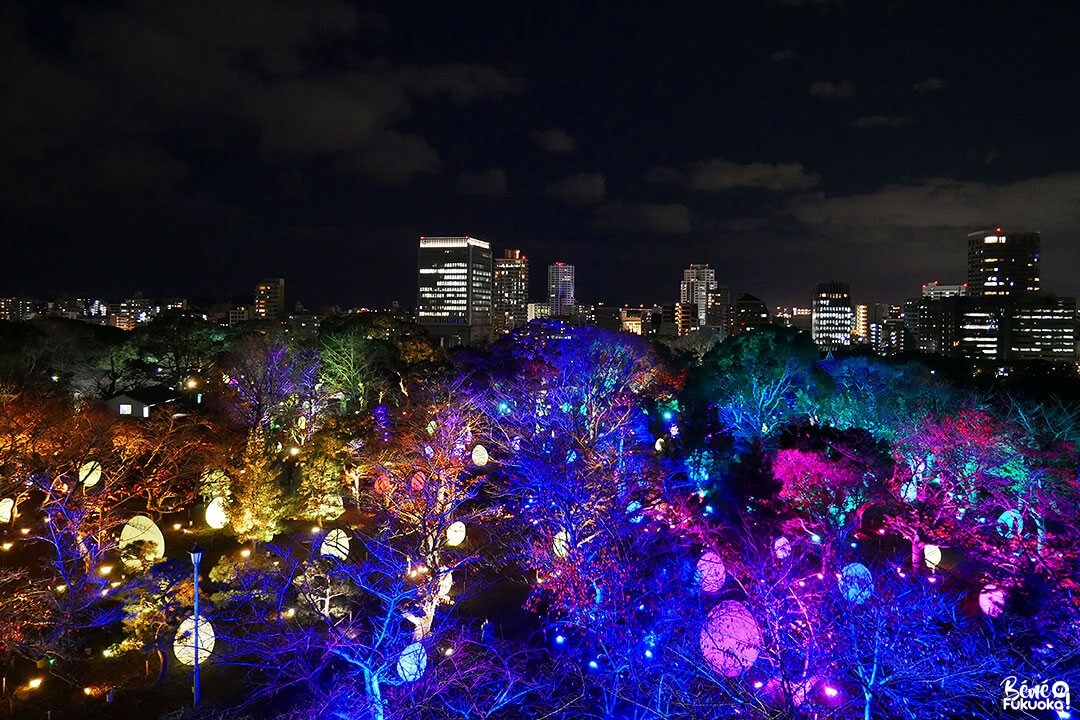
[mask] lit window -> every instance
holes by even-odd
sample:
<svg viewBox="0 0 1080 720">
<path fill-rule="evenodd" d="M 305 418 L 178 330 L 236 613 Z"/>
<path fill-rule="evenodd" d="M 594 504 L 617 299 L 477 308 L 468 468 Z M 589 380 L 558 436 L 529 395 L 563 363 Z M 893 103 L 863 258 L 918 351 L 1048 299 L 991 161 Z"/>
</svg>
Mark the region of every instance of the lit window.
<svg viewBox="0 0 1080 720">
<path fill-rule="evenodd" d="M 132 404 L 119 404 L 119 415 L 132 415 Z"/>
</svg>

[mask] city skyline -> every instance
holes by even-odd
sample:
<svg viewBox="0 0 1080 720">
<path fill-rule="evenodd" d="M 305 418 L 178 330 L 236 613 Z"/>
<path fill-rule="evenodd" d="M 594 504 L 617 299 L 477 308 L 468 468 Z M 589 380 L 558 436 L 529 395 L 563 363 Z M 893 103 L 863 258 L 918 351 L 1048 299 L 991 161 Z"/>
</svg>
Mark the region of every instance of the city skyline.
<svg viewBox="0 0 1080 720">
<path fill-rule="evenodd" d="M 466 232 L 503 248 L 526 248 L 536 269 L 561 260 L 592 280 L 585 302 L 661 302 L 671 296 L 667 279 L 691 262 L 705 264 L 775 306 L 802 303 L 815 283 L 840 278 L 860 297 L 896 300 L 928 280 L 958 283 L 966 234 L 999 225 L 1042 234 L 1044 251 L 1059 260 L 1043 269 L 1043 287 L 1062 295 L 1080 295 L 1080 206 L 1080 140 L 1071 121 L 1080 90 L 1063 80 L 1080 59 L 1070 34 L 1080 15 L 1073 5 L 944 8 L 927 3 L 882 6 L 825 1 L 765 0 L 728 7 L 689 3 L 678 13 L 644 5 L 600 14 L 573 7 L 508 8 L 484 2 L 417 8 L 325 0 L 316 3 L 252 1 L 241 8 L 203 1 L 161 8 L 121 2 L 107 7 L 14 0 L 0 15 L 9 60 L 0 71 L 13 111 L 0 118 L 0 208 L 9 240 L 0 287 L 13 296 L 95 292 L 122 297 L 140 288 L 164 295 L 239 294 L 260 277 L 289 277 L 290 293 L 310 305 L 409 303 L 415 236 Z M 1002 37 L 1033 52 L 990 52 L 987 39 Z M 534 272 L 530 295 L 538 297 L 542 279 Z"/>
</svg>

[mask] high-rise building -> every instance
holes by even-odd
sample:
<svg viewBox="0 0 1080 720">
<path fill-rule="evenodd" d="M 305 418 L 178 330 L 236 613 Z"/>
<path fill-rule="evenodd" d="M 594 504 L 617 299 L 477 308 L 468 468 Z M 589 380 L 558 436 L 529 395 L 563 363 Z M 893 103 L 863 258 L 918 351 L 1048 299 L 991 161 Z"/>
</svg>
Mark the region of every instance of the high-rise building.
<svg viewBox="0 0 1080 720">
<path fill-rule="evenodd" d="M 492 255 L 489 243 L 469 236 L 456 237 L 420 237 L 418 256 L 418 292 L 417 321 L 445 346 L 472 344 L 490 339 L 492 308 Z"/>
<path fill-rule="evenodd" d="M 527 323 L 528 285 L 528 259 L 521 250 L 504 250 L 504 257 L 494 259 L 493 280 L 493 304 L 492 325 L 495 333 L 506 332 Z"/>
<path fill-rule="evenodd" d="M 253 312 L 255 318 L 275 320 L 280 319 L 284 316 L 285 290 L 285 280 L 281 278 L 267 278 L 260 281 L 256 286 L 254 295 Z"/>
<path fill-rule="evenodd" d="M 993 230 L 976 232 L 968 235 L 968 294 L 975 296 L 1007 296 L 1040 291 L 1040 272 L 1039 267 L 1041 236 L 1038 232 L 1018 233 L 1006 233 L 1000 227 Z"/>
<path fill-rule="evenodd" d="M 968 293 L 968 283 L 953 285 L 943 285 L 937 280 L 922 285 L 922 297 L 936 300 L 949 297 L 960 296 L 966 296 Z"/>
<path fill-rule="evenodd" d="M 854 308 L 853 329 L 852 331 L 853 339 L 857 342 L 862 344 L 870 342 L 869 313 L 868 305 L 864 304 L 856 304 Z"/>
<path fill-rule="evenodd" d="M 733 312 L 730 291 L 727 286 L 717 285 L 715 289 L 708 293 L 706 313 L 706 325 L 717 330 L 722 338 L 731 335 L 733 331 Z"/>
<path fill-rule="evenodd" d="M 812 335 L 814 343 L 822 350 L 829 351 L 851 344 L 854 317 L 849 287 L 846 283 L 831 282 L 819 284 L 816 288 L 812 297 Z"/>
<path fill-rule="evenodd" d="M 575 266 L 560 262 L 556 262 L 548 267 L 548 301 L 551 317 L 562 317 L 570 314 L 570 308 L 576 305 L 575 288 Z"/>
<path fill-rule="evenodd" d="M 701 326 L 706 326 L 710 292 L 717 288 L 717 282 L 715 278 L 715 271 L 706 264 L 691 264 L 689 268 L 683 271 L 683 279 L 680 285 L 680 304 L 695 304 L 698 319 L 696 325 Z"/>
<path fill-rule="evenodd" d="M 771 317 L 767 304 L 759 298 L 748 293 L 745 293 L 737 298 L 734 308 L 733 334 L 738 334 L 749 331 L 757 327 L 767 326 L 771 324 Z"/>
<path fill-rule="evenodd" d="M 1007 358 L 1012 361 L 1025 360 L 1034 360 L 1070 362 L 1076 360 L 1076 299 L 1071 297 L 1039 296 L 1027 296 L 1014 299 L 1010 304 Z"/>
</svg>

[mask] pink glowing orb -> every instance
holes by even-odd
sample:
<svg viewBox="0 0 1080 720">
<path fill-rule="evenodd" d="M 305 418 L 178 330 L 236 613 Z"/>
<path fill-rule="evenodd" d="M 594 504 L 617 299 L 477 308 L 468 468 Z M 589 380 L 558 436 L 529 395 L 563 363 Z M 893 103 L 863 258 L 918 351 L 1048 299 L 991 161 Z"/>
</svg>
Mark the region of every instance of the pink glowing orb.
<svg viewBox="0 0 1080 720">
<path fill-rule="evenodd" d="M 720 603 L 709 612 L 700 635 L 700 645 L 703 656 L 713 669 L 724 676 L 733 677 L 742 673 L 756 661 L 763 642 L 759 626 L 744 604 L 737 601 L 725 601 Z"/>
<path fill-rule="evenodd" d="M 1006 601 L 1006 594 L 1003 589 L 995 585 L 990 584 L 983 587 L 979 596 L 979 606 L 983 613 L 990 617 L 998 617 L 1003 613 Z"/>
<path fill-rule="evenodd" d="M 705 552 L 697 563 L 697 578 L 702 592 L 711 594 L 720 592 L 726 579 L 726 568 L 719 555 L 712 551 Z"/>
</svg>

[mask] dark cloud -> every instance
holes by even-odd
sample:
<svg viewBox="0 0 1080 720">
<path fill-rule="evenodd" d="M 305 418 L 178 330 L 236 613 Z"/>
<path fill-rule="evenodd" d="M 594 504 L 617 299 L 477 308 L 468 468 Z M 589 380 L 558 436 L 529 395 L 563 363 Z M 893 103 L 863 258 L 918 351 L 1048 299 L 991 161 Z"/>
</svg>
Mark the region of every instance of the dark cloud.
<svg viewBox="0 0 1080 720">
<path fill-rule="evenodd" d="M 475 173 L 463 173 L 457 179 L 455 184 L 458 192 L 468 195 L 487 196 L 496 197 L 509 195 L 506 171 L 500 168 L 497 168 Z"/>
<path fill-rule="evenodd" d="M 648 182 L 666 184 L 680 184 L 685 182 L 687 176 L 682 171 L 666 166 L 655 166 L 648 171 L 645 177 Z"/>
<path fill-rule="evenodd" d="M 945 79 L 938 77 L 929 77 L 915 84 L 913 88 L 916 92 L 923 93 L 935 92 L 945 90 L 949 88 L 949 82 Z"/>
<path fill-rule="evenodd" d="M 806 190 L 815 186 L 820 182 L 820 177 L 815 173 L 810 172 L 800 163 L 787 163 L 773 164 L 758 162 L 739 164 L 721 158 L 717 158 L 691 164 L 688 169 L 687 180 L 688 185 L 691 189 L 707 192 L 720 192 L 736 188 L 756 188 L 779 191 Z"/>
<path fill-rule="evenodd" d="M 677 234 L 689 233 L 692 228 L 689 210 L 684 204 L 627 204 L 620 202 L 611 202 L 597 209 L 597 224 L 602 227 L 623 230 L 638 233 Z"/>
<path fill-rule="evenodd" d="M 810 84 L 807 91 L 809 95 L 823 99 L 830 100 L 843 100 L 852 97 L 855 93 L 856 89 L 852 81 L 846 79 L 835 83 L 823 80 L 817 80 Z"/>
<path fill-rule="evenodd" d="M 405 91 L 426 98 L 446 95 L 456 103 L 465 103 L 488 97 L 497 97 L 518 94 L 525 91 L 525 83 L 520 79 L 512 77 L 491 66 L 476 64 L 451 64 L 423 67 L 409 67 L 398 70 L 393 76 Z"/>
<path fill-rule="evenodd" d="M 552 196 L 571 204 L 583 205 L 600 203 L 605 199 L 606 191 L 606 184 L 605 177 L 598 173 L 580 173 L 554 181 L 547 186 L 547 193 Z"/>
<path fill-rule="evenodd" d="M 908 229 L 946 227 L 960 231 L 966 228 L 979 228 L 994 224 L 1005 224 L 1026 229 L 1073 232 L 1080 224 L 1080 172 L 1066 172 L 999 185 L 942 178 L 932 178 L 917 183 L 889 185 L 870 193 L 841 196 L 804 196 L 793 201 L 789 207 L 797 219 L 807 225 L 823 228 L 830 226 L 846 229 L 885 226 Z"/>
<path fill-rule="evenodd" d="M 795 59 L 795 52 L 789 49 L 775 51 L 769 55 L 770 61 L 779 62 Z"/>
<path fill-rule="evenodd" d="M 575 149 L 575 141 L 563 130 L 559 128 L 554 128 L 544 131 L 534 131 L 530 135 L 534 142 L 547 152 L 555 154 L 563 154 L 571 152 Z"/>
<path fill-rule="evenodd" d="M 418 176 L 442 172 L 443 164 L 438 154 L 422 136 L 411 133 L 402 133 L 395 130 L 385 130 L 374 135 L 367 144 L 350 153 L 343 153 L 336 156 L 335 168 L 340 172 L 348 174 L 357 173 L 381 184 L 392 186 L 404 185 Z"/>
<path fill-rule="evenodd" d="M 895 116 L 874 115 L 857 118 L 853 123 L 854 127 L 861 129 L 883 128 L 898 127 L 909 124 L 913 119 L 909 116 Z"/>
</svg>

